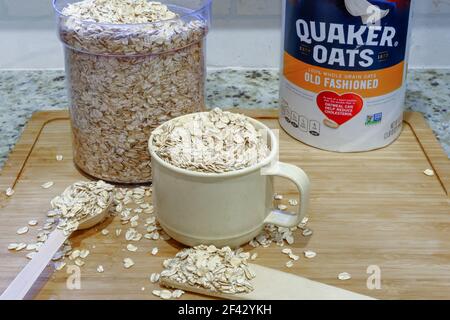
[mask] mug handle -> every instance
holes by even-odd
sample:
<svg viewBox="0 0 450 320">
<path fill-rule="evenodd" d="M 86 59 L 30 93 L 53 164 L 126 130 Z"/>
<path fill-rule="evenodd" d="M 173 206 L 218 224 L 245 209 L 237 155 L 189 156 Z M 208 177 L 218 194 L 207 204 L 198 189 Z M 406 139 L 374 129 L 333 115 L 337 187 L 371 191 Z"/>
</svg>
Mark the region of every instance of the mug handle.
<svg viewBox="0 0 450 320">
<path fill-rule="evenodd" d="M 264 224 L 273 224 L 282 227 L 295 227 L 301 222 L 306 215 L 308 208 L 309 201 L 310 181 L 307 175 L 301 168 L 287 163 L 277 162 L 277 163 L 268 168 L 262 170 L 262 174 L 268 176 L 277 176 L 291 180 L 295 184 L 299 191 L 300 195 L 299 197 L 300 203 L 297 213 L 286 212 L 274 209 L 264 220 Z"/>
</svg>

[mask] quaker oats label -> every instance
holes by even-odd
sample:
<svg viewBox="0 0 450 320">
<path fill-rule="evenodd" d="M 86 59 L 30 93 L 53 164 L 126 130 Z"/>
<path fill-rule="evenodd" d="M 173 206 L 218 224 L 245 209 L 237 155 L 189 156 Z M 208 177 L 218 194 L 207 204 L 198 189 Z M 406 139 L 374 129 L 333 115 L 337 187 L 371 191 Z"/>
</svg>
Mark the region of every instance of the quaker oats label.
<svg viewBox="0 0 450 320">
<path fill-rule="evenodd" d="M 307 144 L 326 150 L 344 152 L 365 151 L 383 147 L 393 142 L 400 134 L 402 126 L 411 14 L 411 0 L 283 0 L 283 23 L 284 27 L 282 72 L 280 90 L 280 123 L 289 134 Z"/>
</svg>

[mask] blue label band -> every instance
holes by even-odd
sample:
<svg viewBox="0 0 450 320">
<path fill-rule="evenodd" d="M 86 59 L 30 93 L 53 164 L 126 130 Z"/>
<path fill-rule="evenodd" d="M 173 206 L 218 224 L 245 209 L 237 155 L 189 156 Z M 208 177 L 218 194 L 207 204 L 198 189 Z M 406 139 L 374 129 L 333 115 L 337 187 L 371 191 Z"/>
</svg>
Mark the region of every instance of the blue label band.
<svg viewBox="0 0 450 320">
<path fill-rule="evenodd" d="M 302 0 L 286 0 L 285 37 L 285 51 L 293 57 L 310 65 L 336 70 L 353 71 L 367 71 L 384 69 L 399 64 L 405 60 L 409 18 L 411 0 L 405 0 Z"/>
</svg>

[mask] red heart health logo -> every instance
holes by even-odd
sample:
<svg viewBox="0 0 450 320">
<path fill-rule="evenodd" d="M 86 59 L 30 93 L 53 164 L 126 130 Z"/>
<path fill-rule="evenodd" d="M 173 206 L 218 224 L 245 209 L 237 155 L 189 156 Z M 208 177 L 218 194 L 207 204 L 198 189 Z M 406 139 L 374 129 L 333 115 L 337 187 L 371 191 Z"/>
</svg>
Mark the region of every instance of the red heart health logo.
<svg viewBox="0 0 450 320">
<path fill-rule="evenodd" d="M 317 97 L 317 104 L 320 110 L 326 115 L 328 119 L 332 120 L 341 126 L 353 118 L 360 113 L 363 108 L 364 104 L 363 98 L 356 94 L 352 93 L 348 93 L 341 95 L 334 92 L 328 91 L 322 91 Z"/>
</svg>

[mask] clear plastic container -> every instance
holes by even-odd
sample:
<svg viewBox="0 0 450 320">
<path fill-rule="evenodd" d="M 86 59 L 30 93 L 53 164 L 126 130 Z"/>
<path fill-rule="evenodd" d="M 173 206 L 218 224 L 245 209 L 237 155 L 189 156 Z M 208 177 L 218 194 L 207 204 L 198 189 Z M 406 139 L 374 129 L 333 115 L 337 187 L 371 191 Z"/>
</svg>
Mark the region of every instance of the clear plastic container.
<svg viewBox="0 0 450 320">
<path fill-rule="evenodd" d="M 147 145 L 148 139 L 152 131 L 164 122 L 181 115 L 204 110 L 205 56 L 205 40 L 210 26 L 211 0 L 182 0 L 160 1 L 177 14 L 177 18 L 142 24 L 109 24 L 84 21 L 63 14 L 62 11 L 67 5 L 79 1 L 54 0 L 53 4 L 56 12 L 59 36 L 64 45 L 67 83 L 69 95 L 73 142 L 74 161 L 79 168 L 90 176 L 107 181 L 118 183 L 146 183 L 151 181 L 151 163 Z"/>
</svg>

